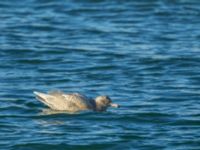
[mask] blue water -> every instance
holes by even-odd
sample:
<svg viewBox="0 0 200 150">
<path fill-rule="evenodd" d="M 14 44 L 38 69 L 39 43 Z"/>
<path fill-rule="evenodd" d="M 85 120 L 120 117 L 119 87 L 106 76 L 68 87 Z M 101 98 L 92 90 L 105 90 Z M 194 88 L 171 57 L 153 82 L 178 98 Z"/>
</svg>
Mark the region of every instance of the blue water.
<svg viewBox="0 0 200 150">
<path fill-rule="evenodd" d="M 0 2 L 0 107 L 0 150 L 66 150 L 70 149 L 85 150 L 108 150 L 112 149 L 141 150 L 200 150 L 200 1 L 196 0 L 142 0 L 138 1 L 130 0 L 68 0 L 29 0 L 17 1 L 5 0 Z M 86 112 L 77 114 L 53 113 L 45 114 L 41 112 L 47 108 L 33 97 L 33 90 L 45 92 L 57 89 L 67 92 L 79 92 L 91 97 L 99 95 L 109 95 L 113 101 L 121 105 L 120 109 L 110 109 L 106 112 L 101 113 L 93 112 Z"/>
</svg>

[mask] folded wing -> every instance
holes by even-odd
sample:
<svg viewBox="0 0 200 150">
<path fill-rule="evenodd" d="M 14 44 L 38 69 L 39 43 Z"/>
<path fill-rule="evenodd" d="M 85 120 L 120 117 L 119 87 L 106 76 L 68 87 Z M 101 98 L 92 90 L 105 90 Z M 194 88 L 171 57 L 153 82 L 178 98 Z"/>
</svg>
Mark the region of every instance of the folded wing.
<svg viewBox="0 0 200 150">
<path fill-rule="evenodd" d="M 59 91 L 55 91 L 47 94 L 39 92 L 34 92 L 34 93 L 36 96 L 36 98 L 46 105 L 50 107 L 51 109 L 58 110 L 75 111 L 90 109 L 90 107 L 91 107 L 89 102 L 85 96 L 76 93 L 74 94 L 65 94 Z"/>
</svg>

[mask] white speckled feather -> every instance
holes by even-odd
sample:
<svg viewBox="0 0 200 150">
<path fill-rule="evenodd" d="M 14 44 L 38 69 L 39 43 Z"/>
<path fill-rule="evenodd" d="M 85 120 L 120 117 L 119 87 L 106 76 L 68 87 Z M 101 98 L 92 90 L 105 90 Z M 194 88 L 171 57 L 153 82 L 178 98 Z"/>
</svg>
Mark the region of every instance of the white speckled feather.
<svg viewBox="0 0 200 150">
<path fill-rule="evenodd" d="M 57 110 L 64 110 L 73 111 L 86 110 L 91 108 L 91 105 L 87 98 L 85 96 L 75 93 L 70 94 L 66 94 L 59 92 L 52 92 L 48 94 L 46 94 L 38 92 L 34 92 L 34 94 L 36 94 L 38 100 L 39 100 L 48 106 L 52 109 Z"/>
</svg>

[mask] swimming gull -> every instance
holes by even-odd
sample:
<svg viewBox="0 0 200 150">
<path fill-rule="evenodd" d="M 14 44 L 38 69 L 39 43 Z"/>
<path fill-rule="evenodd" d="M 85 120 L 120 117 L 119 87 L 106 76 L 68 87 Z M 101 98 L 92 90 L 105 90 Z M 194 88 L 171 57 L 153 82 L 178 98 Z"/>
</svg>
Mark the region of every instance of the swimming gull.
<svg viewBox="0 0 200 150">
<path fill-rule="evenodd" d="M 37 99 L 49 107 L 54 110 L 65 111 L 74 112 L 86 110 L 101 111 L 107 111 L 105 110 L 109 107 L 113 107 L 118 108 L 119 106 L 118 104 L 112 103 L 111 99 L 107 96 L 98 96 L 94 99 L 89 98 L 84 95 L 78 93 L 74 93 L 66 94 L 62 92 L 58 91 L 50 92 L 48 94 L 34 91 L 34 95 L 35 94 Z"/>
</svg>

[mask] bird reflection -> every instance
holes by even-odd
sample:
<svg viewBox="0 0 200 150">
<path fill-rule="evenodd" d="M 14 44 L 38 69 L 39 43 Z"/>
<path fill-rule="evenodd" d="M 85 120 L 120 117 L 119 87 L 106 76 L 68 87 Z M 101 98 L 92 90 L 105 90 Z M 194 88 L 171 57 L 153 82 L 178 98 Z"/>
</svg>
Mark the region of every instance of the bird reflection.
<svg viewBox="0 0 200 150">
<path fill-rule="evenodd" d="M 41 115 L 49 115 L 62 114 L 78 114 L 78 112 L 62 111 L 60 111 L 49 109 L 43 109 L 42 112 L 38 113 Z"/>
</svg>

